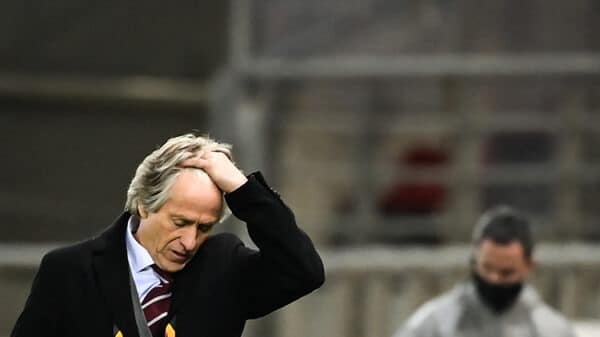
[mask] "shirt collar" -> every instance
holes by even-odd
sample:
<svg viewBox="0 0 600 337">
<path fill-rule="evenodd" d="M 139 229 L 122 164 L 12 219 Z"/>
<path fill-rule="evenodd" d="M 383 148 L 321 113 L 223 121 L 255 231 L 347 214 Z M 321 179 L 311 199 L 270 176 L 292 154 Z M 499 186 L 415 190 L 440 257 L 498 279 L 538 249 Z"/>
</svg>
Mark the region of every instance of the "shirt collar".
<svg viewBox="0 0 600 337">
<path fill-rule="evenodd" d="M 128 259 L 131 267 L 134 272 L 139 272 L 149 267 L 154 264 L 153 260 L 147 249 L 138 242 L 133 235 L 139 225 L 139 219 L 133 215 L 129 218 L 128 222 L 126 234 L 126 244 Z"/>
</svg>

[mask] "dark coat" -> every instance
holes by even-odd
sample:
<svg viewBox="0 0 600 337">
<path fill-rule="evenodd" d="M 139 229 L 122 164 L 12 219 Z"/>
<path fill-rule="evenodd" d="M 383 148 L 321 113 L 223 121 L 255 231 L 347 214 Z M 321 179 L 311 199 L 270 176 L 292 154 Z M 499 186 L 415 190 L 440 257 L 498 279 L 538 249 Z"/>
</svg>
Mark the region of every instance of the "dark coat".
<svg viewBox="0 0 600 337">
<path fill-rule="evenodd" d="M 293 214 L 258 173 L 249 176 L 249 181 L 237 190 L 226 195 L 226 200 L 234 215 L 247 223 L 248 233 L 260 251 L 249 249 L 233 234 L 217 234 L 209 237 L 182 271 L 176 274 L 173 286 L 173 295 L 169 319 L 174 322 L 177 337 L 240 336 L 246 320 L 263 316 L 311 292 L 325 282 L 322 262 L 309 237 L 296 226 Z M 125 240 L 125 233 L 130 213 L 123 213 L 115 223 L 98 237 L 82 243 L 52 251 L 43 257 L 29 297 L 12 333 L 12 337 L 69 336 L 76 337 L 113 337 L 119 329 L 125 337 L 137 337 L 129 285 L 129 273 Z"/>
</svg>

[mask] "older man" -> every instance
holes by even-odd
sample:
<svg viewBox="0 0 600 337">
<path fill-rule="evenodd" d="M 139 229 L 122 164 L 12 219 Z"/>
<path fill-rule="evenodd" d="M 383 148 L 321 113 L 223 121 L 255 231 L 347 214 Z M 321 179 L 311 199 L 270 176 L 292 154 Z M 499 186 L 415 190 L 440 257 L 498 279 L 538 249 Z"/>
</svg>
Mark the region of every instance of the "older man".
<svg viewBox="0 0 600 337">
<path fill-rule="evenodd" d="M 317 288 L 324 282 L 323 265 L 311 241 L 296 225 L 293 213 L 267 184 L 259 172 L 246 176 L 232 163 L 230 147 L 207 138 L 188 134 L 170 139 L 161 147 L 146 157 L 139 166 L 128 190 L 125 210 L 110 228 L 96 238 L 48 253 L 42 260 L 29 297 L 11 335 L 15 337 L 65 336 L 90 337 L 122 336 L 126 337 L 191 336 L 240 336 L 246 320 L 263 316 L 295 300 Z M 240 219 L 246 222 L 249 233 L 259 250 L 249 249 L 233 234 L 209 235 L 211 229 L 228 215 L 229 209 Z"/>
</svg>

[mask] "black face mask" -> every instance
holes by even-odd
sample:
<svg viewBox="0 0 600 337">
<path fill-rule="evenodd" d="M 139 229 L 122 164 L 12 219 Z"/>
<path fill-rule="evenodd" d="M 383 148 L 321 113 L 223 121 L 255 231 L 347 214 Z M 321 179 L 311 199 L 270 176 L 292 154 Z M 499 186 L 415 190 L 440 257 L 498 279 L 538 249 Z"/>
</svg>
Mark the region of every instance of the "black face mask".
<svg viewBox="0 0 600 337">
<path fill-rule="evenodd" d="M 481 300 L 496 313 L 502 313 L 512 306 L 523 288 L 523 283 L 519 282 L 508 284 L 494 284 L 487 281 L 480 276 L 474 271 L 472 275 L 477 292 Z"/>
</svg>

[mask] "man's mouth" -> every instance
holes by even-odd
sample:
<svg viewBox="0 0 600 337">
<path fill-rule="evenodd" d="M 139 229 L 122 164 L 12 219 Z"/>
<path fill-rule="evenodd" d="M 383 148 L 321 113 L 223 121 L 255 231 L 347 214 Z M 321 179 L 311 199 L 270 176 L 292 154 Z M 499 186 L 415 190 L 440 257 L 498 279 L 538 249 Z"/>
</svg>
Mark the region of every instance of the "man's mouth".
<svg viewBox="0 0 600 337">
<path fill-rule="evenodd" d="M 181 262 L 185 261 L 189 258 L 188 254 L 180 252 L 173 250 L 172 251 L 177 260 Z"/>
</svg>

